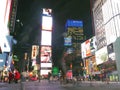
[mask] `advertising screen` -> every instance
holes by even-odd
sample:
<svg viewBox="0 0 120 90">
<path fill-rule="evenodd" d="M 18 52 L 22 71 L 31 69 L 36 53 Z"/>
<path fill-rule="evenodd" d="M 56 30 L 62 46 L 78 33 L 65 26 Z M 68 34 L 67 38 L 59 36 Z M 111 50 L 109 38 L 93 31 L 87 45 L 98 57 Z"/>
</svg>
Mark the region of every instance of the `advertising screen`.
<svg viewBox="0 0 120 90">
<path fill-rule="evenodd" d="M 34 59 L 36 60 L 36 58 L 39 52 L 38 53 L 39 49 L 39 46 L 37 45 L 32 45 L 32 50 L 31 59 L 35 60 Z"/>
<path fill-rule="evenodd" d="M 8 27 L 8 23 L 10 12 L 11 0 L 0 0 L 0 30 L 2 30 L 2 34 L 8 35 L 9 33 Z M 0 39 L 0 41 L 1 41 L 1 40 Z"/>
<path fill-rule="evenodd" d="M 96 37 L 95 36 L 89 39 L 90 41 L 90 46 L 91 54 L 94 54 L 97 49 L 96 41 Z"/>
<path fill-rule="evenodd" d="M 41 63 L 41 69 L 42 67 L 51 68 L 52 67 L 52 63 Z"/>
<path fill-rule="evenodd" d="M 67 20 L 66 25 L 66 27 L 83 27 L 83 22 L 79 20 Z"/>
<path fill-rule="evenodd" d="M 91 56 L 90 44 L 90 40 L 89 40 L 85 41 L 86 54 L 87 58 L 89 56 Z"/>
<path fill-rule="evenodd" d="M 68 27 L 67 30 L 68 31 L 67 35 L 72 37 L 72 41 L 75 42 L 76 41 L 80 41 L 84 39 L 83 28 L 79 27 Z"/>
<path fill-rule="evenodd" d="M 93 37 L 85 41 L 85 42 L 81 44 L 81 48 L 82 58 L 85 58 L 92 55 L 95 55 L 95 51 L 97 50 L 96 39 L 96 37 L 94 35 Z"/>
<path fill-rule="evenodd" d="M 46 63 L 51 62 L 51 56 L 52 52 L 51 54 L 52 50 L 51 52 L 51 47 L 49 46 L 41 46 L 41 63 Z"/>
<path fill-rule="evenodd" d="M 48 16 L 42 16 L 42 30 L 52 30 L 52 17 Z"/>
<path fill-rule="evenodd" d="M 64 46 L 71 46 L 72 44 L 72 37 L 65 37 L 64 40 Z"/>
<path fill-rule="evenodd" d="M 0 18 L 0 26 L 4 21 L 5 11 L 6 5 L 6 1 L 8 0 L 0 0 L 0 13 L 1 11 Z"/>
<path fill-rule="evenodd" d="M 51 72 L 51 70 L 41 70 L 41 75 L 48 75 L 48 72 Z"/>
<path fill-rule="evenodd" d="M 3 36 L 5 37 L 0 36 L 0 41 L 1 39 L 0 45 L 3 53 L 4 52 L 10 52 L 11 51 L 12 43 L 11 44 L 13 37 L 11 36 Z"/>
<path fill-rule="evenodd" d="M 52 10 L 52 9 L 47 8 L 43 8 L 43 14 L 49 16 L 51 16 Z"/>
<path fill-rule="evenodd" d="M 85 42 L 81 44 L 81 50 L 82 58 L 85 58 L 86 57 L 86 53 Z"/>
<path fill-rule="evenodd" d="M 51 44 L 52 34 L 51 36 L 52 32 L 48 31 L 43 31 L 43 29 L 41 33 L 42 33 L 41 41 L 41 45 L 50 45 L 51 47 Z"/>
<path fill-rule="evenodd" d="M 97 65 L 105 62 L 108 60 L 108 56 L 107 47 L 104 47 L 100 49 L 101 50 L 96 51 L 95 56 L 96 54 L 96 61 Z"/>
</svg>

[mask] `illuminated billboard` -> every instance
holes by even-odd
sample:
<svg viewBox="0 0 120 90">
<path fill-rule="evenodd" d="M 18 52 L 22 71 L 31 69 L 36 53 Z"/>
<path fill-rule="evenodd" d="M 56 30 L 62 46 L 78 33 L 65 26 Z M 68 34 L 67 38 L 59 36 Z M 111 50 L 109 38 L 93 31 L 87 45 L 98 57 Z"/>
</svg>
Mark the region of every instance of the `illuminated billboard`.
<svg viewBox="0 0 120 90">
<path fill-rule="evenodd" d="M 43 8 L 43 15 L 51 16 L 52 10 L 52 9 L 47 8 Z"/>
<path fill-rule="evenodd" d="M 31 59 L 36 60 L 36 58 L 39 52 L 39 46 L 38 45 L 34 45 L 33 44 L 32 49 Z"/>
<path fill-rule="evenodd" d="M 72 37 L 65 37 L 64 40 L 64 46 L 71 46 L 72 44 Z"/>
<path fill-rule="evenodd" d="M 83 43 L 81 44 L 81 48 L 82 58 L 84 58 L 88 57 L 92 55 L 95 55 L 95 51 L 97 50 L 96 39 L 96 37 L 94 35 L 93 37 L 87 40 Z"/>
<path fill-rule="evenodd" d="M 68 30 L 67 35 L 72 37 L 72 41 L 74 42 L 78 41 L 76 42 L 83 40 L 84 40 L 83 28 L 81 27 L 68 27 L 67 30 L 67 32 Z"/>
<path fill-rule="evenodd" d="M 85 58 L 86 56 L 86 52 L 85 43 L 82 43 L 81 46 L 81 52 L 82 58 Z"/>
<path fill-rule="evenodd" d="M 41 56 L 40 54 L 41 58 L 41 63 L 46 63 L 51 62 L 51 57 L 52 51 L 51 50 L 51 46 L 41 46 Z"/>
<path fill-rule="evenodd" d="M 52 17 L 48 16 L 42 16 L 42 30 L 52 30 L 52 25 L 53 21 L 52 23 Z"/>
<path fill-rule="evenodd" d="M 2 52 L 10 52 L 12 48 L 12 41 L 13 37 L 8 35 L 3 37 L 1 36 L 0 35 L 0 40 L 1 40 L 0 44 Z"/>
<path fill-rule="evenodd" d="M 52 36 L 52 32 L 48 31 L 43 31 L 42 29 L 42 33 L 41 31 L 42 34 L 41 39 L 41 45 L 50 45 L 51 47 L 51 45 L 52 41 L 51 43 L 52 38 L 51 34 Z"/>
<path fill-rule="evenodd" d="M 108 61 L 108 56 L 107 47 L 104 47 L 95 52 L 96 60 L 96 64 L 98 65 L 103 63 L 107 61 Z"/>
<path fill-rule="evenodd" d="M 52 63 L 41 63 L 41 69 L 42 67 L 51 68 L 52 67 Z"/>
<path fill-rule="evenodd" d="M 51 70 L 41 70 L 41 73 L 39 74 L 44 75 L 48 75 L 48 72 L 51 72 Z"/>
<path fill-rule="evenodd" d="M 8 35 L 9 33 L 8 24 L 10 12 L 11 2 L 13 0 L 0 0 L 0 30 L 2 30 L 2 33 L 0 34 Z"/>
<path fill-rule="evenodd" d="M 66 27 L 83 27 L 83 22 L 79 20 L 67 20 L 66 25 Z"/>
</svg>

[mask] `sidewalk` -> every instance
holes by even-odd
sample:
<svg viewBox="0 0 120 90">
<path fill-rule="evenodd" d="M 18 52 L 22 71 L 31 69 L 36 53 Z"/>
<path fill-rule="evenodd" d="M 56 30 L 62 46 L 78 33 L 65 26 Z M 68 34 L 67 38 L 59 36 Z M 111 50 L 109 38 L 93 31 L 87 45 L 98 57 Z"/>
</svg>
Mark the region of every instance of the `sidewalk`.
<svg viewBox="0 0 120 90">
<path fill-rule="evenodd" d="M 84 87 L 82 88 L 87 87 L 101 88 L 106 88 L 106 89 L 110 88 L 115 89 L 116 88 L 120 88 L 120 82 L 108 82 L 110 83 L 99 81 L 81 81 L 83 82 L 78 82 L 74 84 L 73 83 L 69 83 L 61 86 L 67 87 L 65 86 L 70 87 Z"/>
<path fill-rule="evenodd" d="M 10 83 L 12 84 L 0 82 L 0 90 L 21 90 L 21 83 L 15 83 L 17 84 L 14 83 Z M 16 87 L 17 87 L 17 88 L 16 89 Z"/>
<path fill-rule="evenodd" d="M 114 89 L 115 88 L 120 88 L 120 82 L 109 82 L 109 84 L 106 83 L 108 82 L 96 81 L 84 81 L 80 82 L 80 81 L 76 83 L 72 84 L 74 83 L 66 83 L 60 84 L 60 82 L 58 81 L 54 81 L 48 82 L 48 80 L 41 80 L 40 82 L 38 81 L 32 81 L 20 82 L 16 84 L 14 83 L 9 84 L 7 83 L 0 83 L 0 90 L 4 90 L 1 88 L 9 88 L 5 90 L 23 90 L 23 88 L 28 87 L 35 86 L 33 87 L 38 87 L 38 86 L 42 87 L 47 86 L 45 87 L 50 86 L 57 88 L 55 87 L 71 87 L 71 88 L 75 87 L 78 88 L 76 87 L 80 88 L 78 87 L 85 88 L 93 87 L 96 88 L 106 88 L 106 89 L 110 88 Z"/>
</svg>

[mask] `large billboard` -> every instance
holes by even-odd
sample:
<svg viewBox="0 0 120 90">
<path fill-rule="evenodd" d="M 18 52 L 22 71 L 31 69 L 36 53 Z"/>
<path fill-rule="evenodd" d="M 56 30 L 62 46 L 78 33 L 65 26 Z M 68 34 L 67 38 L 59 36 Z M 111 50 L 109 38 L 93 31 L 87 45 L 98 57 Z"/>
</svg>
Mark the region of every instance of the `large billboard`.
<svg viewBox="0 0 120 90">
<path fill-rule="evenodd" d="M 11 0 L 0 0 L 0 32 L 2 29 L 2 33 L 0 34 L 8 35 L 9 33 L 8 24 L 10 12 Z"/>
<path fill-rule="evenodd" d="M 52 23 L 52 17 L 48 16 L 42 16 L 42 30 L 52 30 L 52 25 L 53 21 Z"/>
<path fill-rule="evenodd" d="M 50 45 L 51 47 L 52 40 L 51 42 L 52 38 L 52 32 L 48 31 L 46 31 L 42 30 L 41 33 L 42 33 L 41 38 L 41 45 Z"/>
<path fill-rule="evenodd" d="M 67 30 L 68 31 L 67 36 L 71 36 L 72 38 L 73 43 L 74 42 L 78 42 L 79 41 L 84 40 L 83 28 L 81 27 L 68 27 Z"/>
<path fill-rule="evenodd" d="M 52 10 L 52 9 L 47 8 L 43 8 L 43 15 L 47 16 L 51 16 Z"/>
<path fill-rule="evenodd" d="M 95 35 L 94 37 L 91 38 L 87 40 L 83 43 L 81 44 L 81 48 L 82 58 L 84 58 L 88 57 L 92 55 L 95 55 L 95 51 L 97 50 L 96 39 Z"/>
<path fill-rule="evenodd" d="M 52 67 L 52 63 L 41 63 L 41 69 L 42 67 L 51 68 Z"/>
<path fill-rule="evenodd" d="M 96 60 L 96 64 L 98 65 L 103 63 L 107 61 L 108 61 L 108 56 L 107 47 L 106 46 L 102 48 L 95 52 Z"/>
<path fill-rule="evenodd" d="M 70 37 L 64 37 L 64 46 L 72 46 L 72 37 L 68 36 Z"/>
<path fill-rule="evenodd" d="M 9 39 L 8 36 L 9 38 L 9 33 L 8 24 L 10 12 L 11 2 L 13 0 L 0 0 L 0 33 L 1 31 L 0 36 L 0 45 L 3 53 L 4 52 L 10 52 L 11 50 L 10 43 L 11 39 L 10 41 L 11 37 Z"/>
<path fill-rule="evenodd" d="M 52 51 L 51 50 L 51 46 L 41 46 L 41 56 L 40 54 L 41 58 L 41 63 L 47 63 L 51 62 L 51 57 Z"/>
<path fill-rule="evenodd" d="M 31 58 L 32 60 L 36 60 L 37 56 L 39 53 L 39 46 L 37 45 L 32 45 L 32 51 Z"/>
<path fill-rule="evenodd" d="M 47 70 L 41 70 L 40 74 L 43 75 L 48 75 L 48 72 L 51 72 L 51 69 Z"/>
<path fill-rule="evenodd" d="M 83 27 L 83 21 L 79 20 L 67 20 L 66 25 L 66 27 Z"/>
</svg>

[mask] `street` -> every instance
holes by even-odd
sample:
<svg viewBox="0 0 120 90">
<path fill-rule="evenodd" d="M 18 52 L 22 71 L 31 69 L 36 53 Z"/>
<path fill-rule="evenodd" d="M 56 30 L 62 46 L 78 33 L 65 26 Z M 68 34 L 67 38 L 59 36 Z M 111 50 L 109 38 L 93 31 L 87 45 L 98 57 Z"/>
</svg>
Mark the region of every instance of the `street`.
<svg viewBox="0 0 120 90">
<path fill-rule="evenodd" d="M 0 83 L 0 90 L 89 90 L 87 89 L 92 90 L 120 90 L 120 82 L 117 83 L 111 82 L 108 84 L 105 82 L 89 82 L 85 81 L 87 82 L 81 82 L 83 83 L 80 82 L 76 84 L 70 84 L 72 83 L 65 84 L 61 84 L 57 81 L 53 81 L 49 83 L 47 80 L 41 80 L 40 82 L 36 81 L 24 82 L 20 82 L 16 84 L 14 83 L 9 84 L 7 83 Z"/>
</svg>

